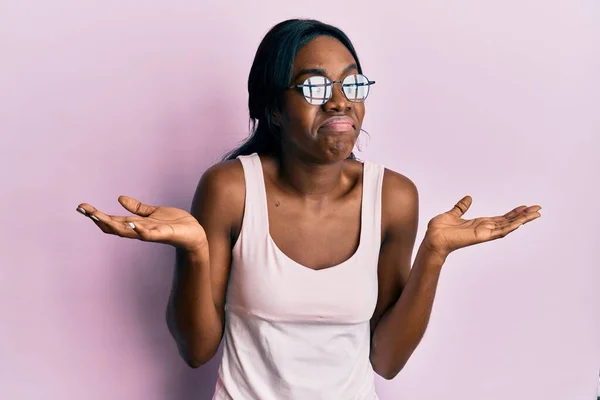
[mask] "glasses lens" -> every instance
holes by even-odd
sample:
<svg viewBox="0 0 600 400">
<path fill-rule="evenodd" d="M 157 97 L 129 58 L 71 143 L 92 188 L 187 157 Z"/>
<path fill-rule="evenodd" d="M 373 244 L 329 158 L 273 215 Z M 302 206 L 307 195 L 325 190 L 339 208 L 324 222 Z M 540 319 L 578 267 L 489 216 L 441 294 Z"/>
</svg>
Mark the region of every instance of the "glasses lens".
<svg viewBox="0 0 600 400">
<path fill-rule="evenodd" d="M 307 101 L 311 104 L 316 105 L 320 105 L 324 104 L 328 101 L 331 96 L 332 92 L 332 84 L 330 80 L 325 77 L 321 76 L 313 76 L 305 80 L 303 84 L 303 93 Z"/>
<path fill-rule="evenodd" d="M 344 93 L 348 100 L 355 102 L 359 102 L 364 101 L 367 97 L 369 93 L 370 87 L 369 81 L 365 75 L 359 74 L 348 75 L 343 81 L 342 84 Z"/>
</svg>

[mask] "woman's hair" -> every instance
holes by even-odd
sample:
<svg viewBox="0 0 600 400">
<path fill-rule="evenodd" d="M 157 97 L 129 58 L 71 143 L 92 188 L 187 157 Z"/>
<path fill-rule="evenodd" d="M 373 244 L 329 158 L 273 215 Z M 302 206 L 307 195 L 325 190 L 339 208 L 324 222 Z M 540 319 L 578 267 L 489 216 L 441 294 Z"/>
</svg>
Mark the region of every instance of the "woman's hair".
<svg viewBox="0 0 600 400">
<path fill-rule="evenodd" d="M 349 38 L 339 28 L 311 19 L 290 19 L 279 23 L 270 29 L 263 39 L 258 48 L 251 68 L 248 80 L 248 102 L 251 132 L 248 138 L 237 148 L 224 155 L 223 160 L 229 160 L 234 159 L 240 155 L 249 155 L 253 153 L 279 155 L 281 148 L 280 134 L 279 129 L 274 123 L 273 114 L 281 109 L 284 92 L 290 84 L 296 54 L 303 46 L 313 39 L 320 36 L 329 36 L 338 40 L 350 51 L 356 62 L 359 73 L 363 72 L 355 50 Z M 351 153 L 350 158 L 355 159 L 355 154 Z"/>
</svg>

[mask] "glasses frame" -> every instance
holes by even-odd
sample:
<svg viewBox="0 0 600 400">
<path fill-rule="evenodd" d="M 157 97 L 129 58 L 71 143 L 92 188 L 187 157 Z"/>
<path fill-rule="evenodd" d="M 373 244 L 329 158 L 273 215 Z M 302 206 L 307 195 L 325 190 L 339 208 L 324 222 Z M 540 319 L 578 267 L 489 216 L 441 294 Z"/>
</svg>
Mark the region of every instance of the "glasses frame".
<svg viewBox="0 0 600 400">
<path fill-rule="evenodd" d="M 306 78 L 302 84 L 291 85 L 286 89 L 302 89 L 306 87 L 311 87 L 320 86 L 322 85 L 312 85 L 304 83 L 309 79 L 316 77 L 320 77 L 324 78 L 326 82 L 324 87 L 331 85 L 332 89 L 328 98 L 324 99 L 324 102 L 320 104 L 315 104 L 311 103 L 309 99 L 302 93 L 302 95 L 309 104 L 317 106 L 326 104 L 332 97 L 335 83 L 340 83 L 341 87 L 340 90 L 346 99 L 351 102 L 356 103 L 360 103 L 364 102 L 370 93 L 370 86 L 376 83 L 377 81 L 369 80 L 367 76 L 361 73 L 357 73 L 346 76 L 344 79 L 338 80 L 331 80 L 323 75 L 314 75 Z M 350 85 L 364 86 L 368 87 L 367 95 L 363 99 L 359 100 L 351 99 L 347 96 L 343 89 L 344 86 L 352 86 Z M 360 83 L 344 84 L 343 81 L 348 78 L 355 75 L 360 75 L 364 77 L 367 81 Z"/>
</svg>

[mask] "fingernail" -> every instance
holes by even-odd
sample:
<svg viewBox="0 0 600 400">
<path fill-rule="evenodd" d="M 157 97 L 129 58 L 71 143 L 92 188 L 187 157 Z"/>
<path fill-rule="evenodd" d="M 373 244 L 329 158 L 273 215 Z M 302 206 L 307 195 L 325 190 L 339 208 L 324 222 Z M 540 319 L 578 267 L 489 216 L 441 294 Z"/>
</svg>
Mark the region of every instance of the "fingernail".
<svg viewBox="0 0 600 400">
<path fill-rule="evenodd" d="M 134 223 L 133 222 L 129 222 L 128 225 L 133 229 L 135 229 L 136 228 Z"/>
<path fill-rule="evenodd" d="M 94 215 L 90 215 L 90 218 L 97 222 L 99 222 L 99 219 Z"/>
<path fill-rule="evenodd" d="M 85 216 L 87 216 L 87 214 L 85 210 L 81 207 L 78 207 L 76 210 L 80 213 Z"/>
</svg>

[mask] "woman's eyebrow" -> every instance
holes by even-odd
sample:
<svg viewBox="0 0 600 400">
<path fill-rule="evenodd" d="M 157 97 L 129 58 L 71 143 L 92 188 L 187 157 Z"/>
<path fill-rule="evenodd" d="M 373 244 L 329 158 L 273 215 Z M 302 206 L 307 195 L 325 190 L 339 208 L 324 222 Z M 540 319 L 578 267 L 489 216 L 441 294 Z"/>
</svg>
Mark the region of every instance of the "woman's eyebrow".
<svg viewBox="0 0 600 400">
<path fill-rule="evenodd" d="M 356 63 L 353 63 L 349 65 L 344 69 L 343 74 L 344 74 L 353 70 L 358 70 L 358 67 Z"/>
<path fill-rule="evenodd" d="M 322 68 L 308 68 L 300 70 L 293 78 L 292 81 L 293 81 L 297 80 L 300 76 L 312 74 L 317 75 L 326 76 L 327 74 L 326 70 Z M 344 74 L 350 71 L 359 69 L 356 63 L 353 63 L 349 65 L 343 70 L 342 74 Z"/>
<path fill-rule="evenodd" d="M 293 81 L 297 80 L 300 76 L 312 74 L 310 75 L 320 75 L 324 76 L 326 75 L 326 71 L 324 69 L 320 68 L 306 68 L 308 69 L 303 69 L 298 72 L 292 79 L 292 81 Z"/>
</svg>

